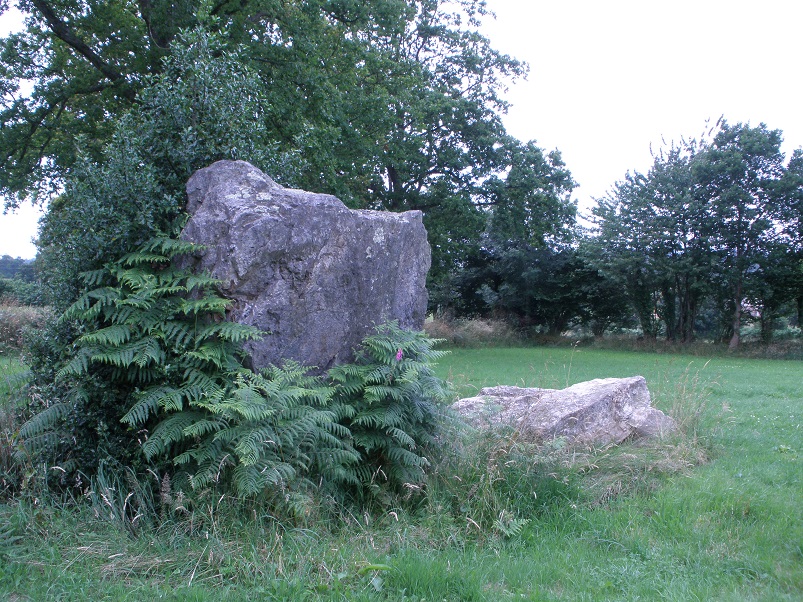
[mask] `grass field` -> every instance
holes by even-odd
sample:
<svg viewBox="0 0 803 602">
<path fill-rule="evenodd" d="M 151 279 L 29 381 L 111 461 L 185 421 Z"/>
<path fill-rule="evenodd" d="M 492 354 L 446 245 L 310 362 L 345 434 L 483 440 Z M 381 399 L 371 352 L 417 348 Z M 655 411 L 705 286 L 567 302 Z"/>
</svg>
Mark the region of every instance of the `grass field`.
<svg viewBox="0 0 803 602">
<path fill-rule="evenodd" d="M 506 464 L 475 466 L 487 507 L 511 512 L 492 523 L 479 519 L 477 503 L 449 503 L 447 465 L 440 465 L 429 496 L 416 508 L 394 507 L 372 516 L 344 511 L 338 518 L 291 525 L 261 514 L 258 509 L 236 510 L 227 499 L 198 496 L 192 513 L 164 520 L 159 527 L 132 535 L 116 521 L 108 519 L 122 484 L 112 485 L 91 504 L 44 503 L 33 494 L 0 506 L 0 599 L 17 600 L 485 600 L 803 600 L 803 366 L 802 362 L 633 353 L 574 348 L 456 349 L 437 368 L 465 396 L 486 385 L 509 384 L 558 388 L 593 378 L 644 375 L 656 406 L 679 417 L 687 427 L 686 438 L 644 447 L 626 445 L 616 449 L 562 456 L 546 473 L 528 481 L 529 467 L 505 471 Z M 522 463 L 500 447 L 493 458 Z M 490 499 L 509 491 L 509 499 Z"/>
</svg>

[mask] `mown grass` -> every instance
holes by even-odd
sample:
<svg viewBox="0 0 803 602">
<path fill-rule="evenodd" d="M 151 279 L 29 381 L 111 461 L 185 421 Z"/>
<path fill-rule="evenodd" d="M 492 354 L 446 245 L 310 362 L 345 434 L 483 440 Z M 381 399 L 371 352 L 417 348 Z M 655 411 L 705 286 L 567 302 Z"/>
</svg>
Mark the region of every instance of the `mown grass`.
<svg viewBox="0 0 803 602">
<path fill-rule="evenodd" d="M 453 439 L 446 445 L 453 454 L 441 454 L 429 492 L 416 506 L 394 507 L 370 516 L 340 508 L 295 525 L 210 495 L 198 495 L 190 508 L 134 535 L 109 518 L 103 497 L 95 495 L 95 506 L 23 495 L 0 506 L 0 599 L 23 600 L 430 600 L 798 600 L 803 598 L 803 475 L 800 454 L 803 449 L 803 365 L 799 362 L 606 351 L 578 348 L 456 349 L 438 366 L 463 395 L 475 394 L 483 385 L 510 384 L 558 388 L 593 378 L 640 374 L 646 377 L 656 406 L 684 420 L 685 436 L 644 446 L 627 445 L 607 450 L 528 450 L 505 440 Z"/>
</svg>

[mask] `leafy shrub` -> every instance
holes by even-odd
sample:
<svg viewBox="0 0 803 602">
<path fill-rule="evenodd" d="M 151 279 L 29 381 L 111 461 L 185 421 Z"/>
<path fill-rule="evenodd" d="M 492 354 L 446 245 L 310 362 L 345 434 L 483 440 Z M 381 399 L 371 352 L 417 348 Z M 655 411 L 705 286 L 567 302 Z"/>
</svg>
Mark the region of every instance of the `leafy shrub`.
<svg viewBox="0 0 803 602">
<path fill-rule="evenodd" d="M 199 30 L 182 33 L 172 44 L 161 71 L 140 94 L 137 105 L 116 126 L 112 141 L 104 149 L 104 157 L 85 156 L 71 171 L 62 195 L 52 200 L 44 218 L 38 242 L 40 272 L 49 302 L 61 313 L 85 290 L 80 273 L 102 268 L 104 264 L 135 250 L 152 238 L 173 232 L 186 203 L 185 184 L 195 171 L 221 159 L 247 159 L 259 168 L 290 177 L 294 170 L 292 157 L 278 152 L 270 138 L 267 113 L 269 108 L 259 80 L 217 37 Z"/>
<path fill-rule="evenodd" d="M 192 402 L 188 409 L 175 411 L 161 421 L 142 448 L 148 457 L 161 455 L 171 448 L 186 449 L 172 459 L 175 465 L 188 467 L 191 472 L 190 482 L 194 489 L 220 485 L 240 496 L 259 496 L 275 507 L 286 506 L 294 515 L 304 514 L 314 485 L 310 479 L 311 475 L 327 478 L 332 483 L 354 480 L 344 468 L 360 459 L 350 445 L 348 430 L 335 422 L 335 414 L 327 408 L 332 389 L 324 385 L 319 377 L 308 376 L 306 368 L 291 362 L 282 367 L 271 366 L 258 374 L 242 370 L 235 374 L 232 381 L 212 388 L 209 393 Z"/>
<path fill-rule="evenodd" d="M 20 278 L 0 278 L 0 302 L 7 304 L 32 305 L 42 305 L 42 291 L 40 283 L 26 281 Z"/>
<path fill-rule="evenodd" d="M 224 320 L 227 301 L 215 293 L 212 279 L 182 271 L 173 260 L 192 247 L 167 237 L 181 226 L 185 183 L 194 171 L 220 159 L 244 158 L 287 179 L 298 169 L 298 157 L 279 151 L 270 124 L 271 108 L 259 79 L 212 35 L 193 30 L 177 37 L 161 71 L 141 93 L 138 104 L 119 123 L 102 157 L 83 157 L 72 171 L 61 196 L 52 201 L 39 236 L 40 272 L 48 298 L 64 317 L 45 326 L 30 342 L 32 412 L 36 414 L 21 428 L 22 455 L 42 454 L 60 465 L 62 475 L 74 475 L 79 468 L 90 477 L 97 476 L 101 462 L 140 473 L 146 468 L 174 469 L 174 461 L 197 487 L 222 487 L 239 494 L 287 499 L 308 488 L 312 479 L 338 487 L 345 482 L 357 490 L 381 469 L 390 472 L 389 483 L 420 477 L 426 462 L 420 449 L 434 429 L 435 407 L 440 392 L 426 362 L 437 356 L 423 336 L 393 331 L 391 357 L 403 348 L 404 359 L 388 363 L 368 347 L 357 366 L 326 379 L 308 377 L 304 368 L 290 363 L 255 375 L 243 369 L 238 345 L 256 332 Z"/>
</svg>

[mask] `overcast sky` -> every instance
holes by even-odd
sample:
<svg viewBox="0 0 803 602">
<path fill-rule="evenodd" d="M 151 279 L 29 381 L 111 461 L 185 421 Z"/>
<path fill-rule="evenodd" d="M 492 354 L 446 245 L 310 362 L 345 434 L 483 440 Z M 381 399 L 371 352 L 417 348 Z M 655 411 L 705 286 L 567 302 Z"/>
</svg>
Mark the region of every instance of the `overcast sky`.
<svg viewBox="0 0 803 602">
<path fill-rule="evenodd" d="M 659 149 L 662 138 L 668 142 L 701 134 L 708 118 L 713 122 L 722 115 L 731 123 L 762 124 L 784 131 L 784 153 L 803 146 L 803 83 L 800 76 L 803 56 L 803 2 L 796 0 L 549 0 L 487 0 L 488 7 L 497 14 L 497 20 L 486 25 L 485 32 L 497 49 L 531 64 L 529 78 L 510 87 L 507 97 L 513 105 L 504 121 L 511 134 L 525 141 L 535 139 L 545 150 L 559 149 L 579 186 L 574 196 L 585 209 L 629 171 L 646 171 L 652 162 L 649 145 Z M 36 231 L 36 211 L 26 206 L 18 216 L 0 215 L 0 253 L 32 258 L 36 250 L 30 242 Z M 8 15 L 1 15 L 0 36 L 8 33 Z"/>
</svg>

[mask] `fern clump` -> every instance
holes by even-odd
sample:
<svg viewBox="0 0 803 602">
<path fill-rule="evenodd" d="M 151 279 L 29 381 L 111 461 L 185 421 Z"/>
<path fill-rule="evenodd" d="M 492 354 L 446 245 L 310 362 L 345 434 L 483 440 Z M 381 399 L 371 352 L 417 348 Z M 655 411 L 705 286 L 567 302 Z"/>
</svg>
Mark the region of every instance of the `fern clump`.
<svg viewBox="0 0 803 602">
<path fill-rule="evenodd" d="M 194 244 L 160 236 L 110 265 L 83 275 L 87 290 L 61 315 L 60 324 L 78 334 L 70 349 L 63 351 L 63 358 L 49 358 L 62 364 L 53 377 L 61 396 L 47 400 L 20 431 L 24 454 L 48 453 L 50 458 L 60 463 L 65 470 L 78 469 L 90 474 L 102 458 L 112 458 L 127 466 L 136 463 L 139 447 L 166 413 L 189 410 L 210 395 L 226 388 L 233 374 L 242 369 L 240 344 L 261 334 L 252 327 L 224 321 L 228 301 L 215 293 L 215 280 L 178 267 L 176 257 L 197 250 Z"/>
<path fill-rule="evenodd" d="M 215 279 L 181 268 L 180 257 L 198 249 L 191 243 L 160 236 L 106 267 L 83 274 L 87 290 L 63 314 L 58 324 L 77 333 L 69 353 L 65 353 L 53 378 L 62 394 L 48 400 L 20 430 L 22 457 L 45 453 L 60 464 L 63 474 L 82 472 L 90 476 L 108 459 L 127 470 L 152 468 L 183 471 L 194 489 L 217 488 L 244 497 L 259 498 L 300 511 L 320 484 L 339 494 L 358 492 L 358 500 L 404 489 L 405 484 L 420 484 L 429 463 L 424 451 L 434 439 L 447 386 L 432 373 L 432 362 L 442 355 L 424 334 L 402 330 L 392 322 L 365 339 L 354 363 L 333 368 L 326 377 L 310 375 L 306 367 L 290 362 L 255 373 L 243 367 L 242 343 L 262 335 L 254 328 L 224 320 L 229 301 L 217 294 Z"/>
<path fill-rule="evenodd" d="M 332 390 L 317 377 L 309 376 L 305 367 L 290 361 L 282 367 L 270 366 L 260 373 L 239 370 L 227 387 L 218 389 L 192 404 L 190 410 L 176 411 L 160 423 L 143 447 L 148 456 L 156 456 L 172 448 L 185 446 L 186 450 L 174 457 L 174 464 L 190 467 L 192 488 L 225 485 L 239 496 L 260 496 L 278 505 L 293 501 L 297 509 L 315 487 L 310 475 L 329 478 L 333 482 L 349 481 L 350 475 L 342 469 L 360 459 L 348 442 L 349 432 L 336 422 L 336 416 L 328 407 Z"/>
<path fill-rule="evenodd" d="M 446 353 L 434 349 L 435 340 L 430 339 L 423 333 L 401 329 L 395 321 L 376 328 L 376 333 L 364 339 L 353 363 L 333 367 L 328 374 L 335 388 L 334 399 L 339 422 L 349 430 L 354 448 L 360 453 L 361 461 L 354 469 L 354 475 L 367 494 L 375 496 L 387 488 L 396 492 L 418 488 L 430 463 L 426 455 L 427 446 L 434 443 L 440 422 L 442 406 L 449 394 L 447 383 L 435 376 L 432 367 L 434 362 Z"/>
</svg>

